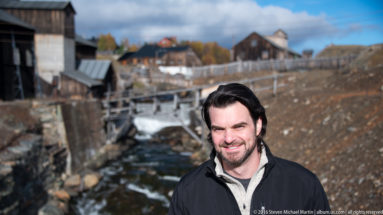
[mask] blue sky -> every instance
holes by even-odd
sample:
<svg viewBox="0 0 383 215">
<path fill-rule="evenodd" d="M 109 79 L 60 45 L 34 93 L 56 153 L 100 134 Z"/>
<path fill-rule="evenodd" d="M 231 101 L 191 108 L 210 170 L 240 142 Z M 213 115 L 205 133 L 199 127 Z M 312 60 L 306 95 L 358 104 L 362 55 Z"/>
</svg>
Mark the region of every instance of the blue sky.
<svg viewBox="0 0 383 215">
<path fill-rule="evenodd" d="M 238 42 L 254 31 L 264 35 L 269 35 L 280 28 L 287 32 L 289 39 L 289 48 L 299 52 L 305 49 L 312 49 L 317 53 L 329 44 L 342 45 L 369 45 L 383 42 L 383 1 L 373 0 L 273 0 L 143 0 L 95 0 L 91 2 L 84 0 L 71 0 L 76 12 L 76 32 L 85 37 L 97 36 L 101 34 L 111 33 L 118 41 L 127 38 L 131 43 L 140 44 L 157 41 L 166 36 L 176 36 L 179 41 L 184 40 L 215 41 L 227 48 Z"/>
</svg>

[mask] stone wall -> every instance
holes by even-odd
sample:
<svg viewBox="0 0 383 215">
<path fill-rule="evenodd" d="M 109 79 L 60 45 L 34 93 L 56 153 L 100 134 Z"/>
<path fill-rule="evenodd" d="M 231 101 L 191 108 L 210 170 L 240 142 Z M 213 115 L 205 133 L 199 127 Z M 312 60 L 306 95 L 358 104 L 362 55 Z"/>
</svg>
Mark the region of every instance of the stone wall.
<svg viewBox="0 0 383 215">
<path fill-rule="evenodd" d="M 8 215 L 19 214 L 64 214 L 67 208 L 66 204 L 72 193 L 82 191 L 82 184 L 90 184 L 85 179 L 90 177 L 90 167 L 96 168 L 103 164 L 102 162 L 115 157 L 123 150 L 116 144 L 106 145 L 104 127 L 100 102 L 96 101 L 59 102 L 55 101 L 22 101 L 24 102 L 0 103 L 0 214 Z M 79 187 L 73 187 L 70 181 L 74 178 L 80 180 Z M 70 190 L 65 190 L 65 185 L 69 184 Z M 91 163 L 96 160 L 97 164 Z M 88 188 L 92 186 L 84 186 Z"/>
<path fill-rule="evenodd" d="M 6 104 L 0 104 L 0 133 L 3 138 L 0 141 L 1 148 L 0 153 L 0 214 L 35 214 L 40 206 L 47 200 L 47 194 L 45 185 L 49 183 L 54 177 L 50 170 L 52 166 L 49 160 L 49 155 L 43 144 L 42 125 L 38 117 L 31 112 L 31 103 L 27 102 L 17 102 Z"/>
</svg>

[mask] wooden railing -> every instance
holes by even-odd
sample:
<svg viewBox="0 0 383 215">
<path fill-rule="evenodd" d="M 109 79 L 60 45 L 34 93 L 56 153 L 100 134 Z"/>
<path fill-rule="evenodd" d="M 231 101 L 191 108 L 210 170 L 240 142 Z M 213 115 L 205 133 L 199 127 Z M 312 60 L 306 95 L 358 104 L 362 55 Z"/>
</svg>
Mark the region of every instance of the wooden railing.
<svg viewBox="0 0 383 215">
<path fill-rule="evenodd" d="M 200 110 L 201 101 L 203 101 L 210 92 L 220 85 L 227 82 L 221 82 L 213 84 L 180 89 L 148 93 L 143 95 L 136 95 L 131 92 L 119 92 L 109 93 L 106 100 L 103 100 L 104 111 L 105 115 L 104 118 L 107 123 L 107 131 L 108 141 L 113 142 L 117 140 L 131 125 L 131 121 L 135 117 L 143 115 L 153 117 L 157 115 L 171 115 L 181 122 L 183 121 L 179 117 L 180 105 L 186 103 L 190 105 L 187 111 L 193 111 Z M 261 92 L 267 90 L 272 91 L 276 96 L 278 88 L 287 86 L 282 83 L 278 83 L 278 79 L 287 75 L 277 73 L 272 75 L 262 77 L 243 80 L 237 82 L 242 83 L 250 87 L 255 92 Z M 186 132 L 199 142 L 203 143 L 203 133 L 201 138 L 185 125 L 182 125 Z M 138 111 L 137 107 L 142 103 L 153 105 L 145 110 L 147 111 Z M 170 104 L 172 107 L 165 112 L 160 107 L 164 103 Z M 121 126 L 117 128 L 116 124 L 117 120 Z M 120 123 L 122 119 L 124 122 Z M 203 124 L 201 120 L 201 125 Z"/>
</svg>

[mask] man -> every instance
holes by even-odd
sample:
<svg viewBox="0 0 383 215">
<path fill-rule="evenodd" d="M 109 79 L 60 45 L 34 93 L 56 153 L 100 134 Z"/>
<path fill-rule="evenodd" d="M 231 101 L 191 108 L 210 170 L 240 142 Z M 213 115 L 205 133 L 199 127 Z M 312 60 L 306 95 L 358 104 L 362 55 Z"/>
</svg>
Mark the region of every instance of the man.
<svg viewBox="0 0 383 215">
<path fill-rule="evenodd" d="M 232 215 L 267 214 L 304 214 L 330 211 L 328 201 L 322 186 L 316 176 L 308 170 L 296 163 L 275 157 L 271 153 L 263 138 L 266 133 L 267 120 L 264 109 L 257 98 L 249 88 L 240 84 L 234 83 L 220 86 L 217 90 L 210 94 L 203 105 L 202 115 L 210 132 L 208 138 L 213 147 L 210 159 L 183 177 L 174 191 L 169 211 L 169 215 L 177 214 L 200 215 L 228 214 Z"/>
</svg>

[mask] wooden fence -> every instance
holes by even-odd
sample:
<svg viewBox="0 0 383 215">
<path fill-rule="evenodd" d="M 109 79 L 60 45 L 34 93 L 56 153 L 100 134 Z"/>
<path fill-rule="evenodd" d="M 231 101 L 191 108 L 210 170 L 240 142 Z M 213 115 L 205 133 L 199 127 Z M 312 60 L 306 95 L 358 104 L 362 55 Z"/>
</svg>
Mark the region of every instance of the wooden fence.
<svg viewBox="0 0 383 215">
<path fill-rule="evenodd" d="M 337 69 L 345 66 L 352 62 L 357 56 L 346 56 L 344 57 L 327 58 L 305 59 L 295 59 L 273 60 L 251 61 L 241 61 L 220 65 L 214 65 L 199 67 L 192 67 L 193 73 L 192 79 L 200 78 L 205 77 L 222 75 L 227 74 L 231 74 L 245 72 L 251 72 L 264 70 L 275 71 L 284 71 L 299 70 L 306 69 L 304 70 L 319 69 Z"/>
</svg>

